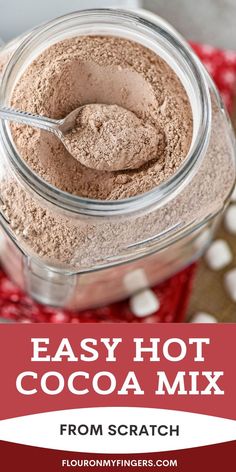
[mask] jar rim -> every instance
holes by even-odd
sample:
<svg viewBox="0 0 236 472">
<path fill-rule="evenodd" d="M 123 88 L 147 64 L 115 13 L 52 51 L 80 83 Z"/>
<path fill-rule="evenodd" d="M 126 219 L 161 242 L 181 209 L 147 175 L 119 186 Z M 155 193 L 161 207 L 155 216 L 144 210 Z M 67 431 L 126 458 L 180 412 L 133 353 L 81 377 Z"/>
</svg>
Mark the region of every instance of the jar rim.
<svg viewBox="0 0 236 472">
<path fill-rule="evenodd" d="M 195 79 L 196 92 L 200 106 L 199 128 L 189 153 L 180 167 L 170 178 L 147 192 L 132 197 L 119 200 L 98 200 L 82 197 L 65 192 L 51 185 L 35 173 L 18 154 L 11 138 L 10 128 L 5 121 L 0 122 L 0 131 L 5 149 L 14 169 L 23 182 L 41 197 L 49 202 L 70 212 L 92 216 L 105 216 L 122 215 L 142 210 L 152 206 L 160 206 L 172 199 L 189 180 L 200 164 L 209 141 L 211 120 L 211 101 L 206 77 L 202 65 L 191 49 L 179 35 L 162 24 L 155 21 L 155 23 L 141 16 L 141 14 L 128 11 L 98 8 L 100 9 L 83 10 L 65 15 L 48 22 L 32 30 L 19 45 L 11 57 L 4 72 L 1 85 L 0 102 L 4 102 L 6 92 L 9 86 L 10 79 L 14 74 L 16 66 L 21 56 L 28 53 L 45 34 L 66 25 L 74 26 L 74 22 L 83 21 L 83 25 L 90 21 L 94 25 L 94 21 L 101 22 L 113 22 L 122 21 L 122 27 L 140 28 L 143 34 L 153 33 L 156 39 L 177 54 L 180 67 L 184 67 L 188 70 L 191 77 Z"/>
</svg>

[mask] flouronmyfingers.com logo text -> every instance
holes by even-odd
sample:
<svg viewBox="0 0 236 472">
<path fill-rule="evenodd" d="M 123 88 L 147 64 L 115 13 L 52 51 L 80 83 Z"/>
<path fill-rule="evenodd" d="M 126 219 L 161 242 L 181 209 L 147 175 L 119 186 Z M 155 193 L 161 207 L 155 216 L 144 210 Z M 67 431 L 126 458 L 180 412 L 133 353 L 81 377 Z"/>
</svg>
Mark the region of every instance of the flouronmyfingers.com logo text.
<svg viewBox="0 0 236 472">
<path fill-rule="evenodd" d="M 74 459 L 62 459 L 61 463 L 62 467 L 69 468 L 101 467 L 102 468 L 106 467 L 123 468 L 141 467 L 152 468 L 157 468 L 157 467 L 161 468 L 170 467 L 178 467 L 178 463 L 177 459 L 155 459 L 157 460 L 147 459 L 149 460 L 141 459 L 82 459 L 78 460 Z"/>
</svg>

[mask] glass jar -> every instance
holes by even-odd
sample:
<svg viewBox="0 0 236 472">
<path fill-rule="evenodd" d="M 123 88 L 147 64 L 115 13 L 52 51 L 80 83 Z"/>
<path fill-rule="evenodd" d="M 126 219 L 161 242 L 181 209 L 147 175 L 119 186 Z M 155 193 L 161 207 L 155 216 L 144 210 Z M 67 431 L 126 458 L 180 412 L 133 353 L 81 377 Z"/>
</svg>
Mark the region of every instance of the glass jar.
<svg viewBox="0 0 236 472">
<path fill-rule="evenodd" d="M 2 230 L 1 261 L 7 273 L 22 289 L 39 302 L 78 310 L 101 305 L 122 299 L 137 291 L 162 281 L 197 259 L 201 255 L 211 239 L 234 186 L 235 178 L 235 144 L 231 125 L 215 87 L 199 60 L 181 37 L 157 17 L 152 21 L 138 14 L 112 10 L 89 10 L 65 16 L 39 27 L 0 51 L 0 62 L 4 55 L 6 64 L 2 78 L 0 94 L 0 104 L 9 105 L 14 88 L 20 76 L 31 62 L 50 45 L 69 37 L 88 34 L 115 35 L 133 40 L 151 49 L 163 58 L 178 75 L 190 100 L 193 116 L 193 138 L 189 153 L 181 167 L 170 179 L 148 192 L 131 198 L 117 201 L 105 201 L 86 199 L 63 192 L 53 187 L 36 175 L 19 156 L 13 144 L 9 123 L 2 120 L 0 124 L 0 150 L 1 160 L 0 185 Z M 33 235 L 34 219 L 43 219 L 41 232 Z M 14 205 L 14 218 L 10 218 L 9 205 Z M 51 245 L 50 234 L 55 235 Z"/>
</svg>

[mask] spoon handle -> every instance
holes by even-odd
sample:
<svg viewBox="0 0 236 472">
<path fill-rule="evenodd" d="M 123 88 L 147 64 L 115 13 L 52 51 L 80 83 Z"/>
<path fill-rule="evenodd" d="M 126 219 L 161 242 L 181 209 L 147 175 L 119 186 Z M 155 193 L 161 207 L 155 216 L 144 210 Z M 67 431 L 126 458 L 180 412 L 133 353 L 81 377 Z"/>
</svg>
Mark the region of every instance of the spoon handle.
<svg viewBox="0 0 236 472">
<path fill-rule="evenodd" d="M 3 106 L 0 106 L 0 118 L 5 120 L 9 120 L 21 124 L 25 124 L 33 127 L 42 129 L 51 132 L 55 134 L 60 135 L 59 127 L 63 120 L 56 120 L 41 116 L 17 110 Z"/>
</svg>

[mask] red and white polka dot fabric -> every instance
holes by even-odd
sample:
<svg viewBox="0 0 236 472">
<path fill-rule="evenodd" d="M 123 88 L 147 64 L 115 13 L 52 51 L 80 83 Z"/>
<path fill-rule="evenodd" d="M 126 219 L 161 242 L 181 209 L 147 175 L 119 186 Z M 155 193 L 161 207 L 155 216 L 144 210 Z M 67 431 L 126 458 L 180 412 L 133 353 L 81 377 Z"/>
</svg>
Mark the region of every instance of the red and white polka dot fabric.
<svg viewBox="0 0 236 472">
<path fill-rule="evenodd" d="M 193 265 L 158 286 L 153 288 L 153 292 L 158 298 L 160 306 L 156 312 L 148 316 L 136 317 L 131 310 L 129 300 L 127 300 L 104 307 L 75 313 L 67 310 L 61 310 L 48 307 L 44 307 L 36 303 L 19 290 L 11 281 L 9 281 L 5 274 L 0 269 L 0 313 L 1 321 L 6 322 L 11 321 L 25 323 L 40 322 L 61 323 L 122 322 L 156 323 L 157 322 L 176 322 L 183 321 L 188 301 L 190 294 L 195 270 L 195 266 Z M 232 111 L 234 93 L 236 88 L 236 52 L 226 51 L 219 50 L 207 45 L 192 44 L 192 46 L 201 59 L 212 76 L 222 95 L 224 101 L 229 111 Z"/>
<path fill-rule="evenodd" d="M 210 75 L 211 75 L 220 91 L 221 95 L 228 110 L 230 113 L 232 111 L 233 101 L 234 95 L 236 91 L 236 52 L 232 51 L 226 51 L 217 49 L 209 45 L 201 45 L 193 43 L 192 46 L 195 51 L 198 55 L 204 64 Z"/>
</svg>

